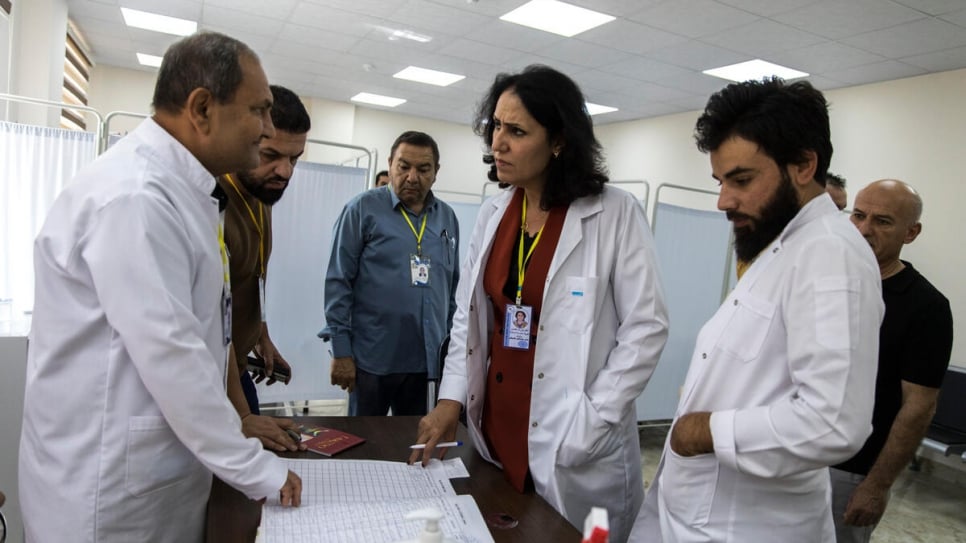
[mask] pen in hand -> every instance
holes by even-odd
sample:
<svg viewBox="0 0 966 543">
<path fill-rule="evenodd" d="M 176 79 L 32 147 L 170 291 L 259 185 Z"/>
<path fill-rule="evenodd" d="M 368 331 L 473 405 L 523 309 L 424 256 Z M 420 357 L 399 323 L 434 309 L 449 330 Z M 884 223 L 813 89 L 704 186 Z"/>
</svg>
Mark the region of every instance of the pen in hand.
<svg viewBox="0 0 966 543">
<path fill-rule="evenodd" d="M 463 445 L 463 441 L 451 441 L 447 442 L 440 442 L 436 444 L 435 448 L 452 447 L 458 447 Z M 415 444 L 410 446 L 410 449 L 421 450 L 426 448 L 426 444 Z"/>
</svg>

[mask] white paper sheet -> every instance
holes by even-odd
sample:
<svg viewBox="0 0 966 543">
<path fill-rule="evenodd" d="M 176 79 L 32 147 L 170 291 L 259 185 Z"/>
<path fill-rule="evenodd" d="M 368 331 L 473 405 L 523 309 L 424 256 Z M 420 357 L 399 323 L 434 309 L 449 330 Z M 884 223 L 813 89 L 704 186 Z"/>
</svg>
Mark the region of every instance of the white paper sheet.
<svg viewBox="0 0 966 543">
<path fill-rule="evenodd" d="M 425 468 L 400 462 L 357 460 L 311 460 L 285 459 L 286 465 L 302 478 L 302 506 L 298 508 L 283 508 L 275 502 L 264 506 L 257 542 L 261 543 L 356 542 L 388 543 L 415 540 L 425 522 L 405 520 L 404 516 L 409 512 L 427 507 L 435 507 L 445 514 L 440 526 L 447 538 L 463 543 L 493 543 L 492 537 L 472 496 L 457 496 L 449 481 L 451 477 L 469 476 L 465 466 L 459 458 L 441 462 L 437 460 Z"/>
</svg>

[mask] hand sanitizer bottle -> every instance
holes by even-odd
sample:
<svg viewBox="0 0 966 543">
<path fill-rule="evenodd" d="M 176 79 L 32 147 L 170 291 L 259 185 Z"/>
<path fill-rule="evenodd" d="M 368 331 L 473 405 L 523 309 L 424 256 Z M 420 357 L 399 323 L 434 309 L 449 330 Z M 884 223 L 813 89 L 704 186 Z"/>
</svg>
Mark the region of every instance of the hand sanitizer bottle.
<svg viewBox="0 0 966 543">
<path fill-rule="evenodd" d="M 429 507 L 430 508 L 421 509 L 410 512 L 404 518 L 407 520 L 425 520 L 425 525 L 423 529 L 415 540 L 411 540 L 406 543 L 457 543 L 453 540 L 445 537 L 439 525 L 443 515 L 437 508 Z"/>
</svg>

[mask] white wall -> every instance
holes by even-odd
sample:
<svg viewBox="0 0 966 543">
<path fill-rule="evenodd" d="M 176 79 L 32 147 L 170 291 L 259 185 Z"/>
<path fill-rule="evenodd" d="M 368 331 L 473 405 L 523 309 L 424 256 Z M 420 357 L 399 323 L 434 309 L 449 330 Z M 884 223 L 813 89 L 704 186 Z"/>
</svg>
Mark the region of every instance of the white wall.
<svg viewBox="0 0 966 543">
<path fill-rule="evenodd" d="M 9 93 L 9 86 L 8 88 L 11 48 L 10 16 L 0 9 L 0 93 Z M 4 104 L 0 102 L 0 119 L 4 118 L 2 113 L 5 109 Z"/>
<path fill-rule="evenodd" d="M 832 140 L 835 149 L 830 170 L 847 177 L 851 204 L 857 191 L 870 182 L 883 177 L 894 177 L 909 182 L 918 189 L 924 199 L 923 234 L 902 253 L 951 301 L 956 337 L 966 337 L 966 284 L 959 275 L 966 266 L 966 253 L 960 241 L 966 228 L 966 219 L 957 207 L 966 201 L 966 186 L 960 174 L 966 170 L 966 105 L 962 98 L 962 89 L 966 88 L 966 69 L 826 92 L 826 96 L 831 105 Z M 696 150 L 692 134 L 698 111 L 652 119 L 607 125 L 598 128 L 597 133 L 606 150 L 612 178 L 643 178 L 655 184 L 660 181 L 716 191 L 716 184 L 711 178 L 708 158 Z M 954 343 L 952 364 L 966 368 L 966 340 Z"/>
<path fill-rule="evenodd" d="M 440 149 L 440 168 L 435 189 L 479 193 L 486 178 L 487 167 L 482 163 L 481 139 L 474 134 L 469 126 L 403 115 L 385 111 L 358 107 L 355 112 L 355 123 L 353 137 L 353 143 L 369 148 L 378 148 L 379 158 L 378 170 L 387 169 L 390 148 L 396 137 L 406 130 L 415 130 L 425 132 L 435 139 Z"/>
<path fill-rule="evenodd" d="M 156 77 L 156 71 L 133 70 L 98 64 L 92 68 L 88 96 L 88 105 L 105 116 L 112 112 L 121 111 L 149 115 Z M 115 116 L 110 123 L 110 134 L 126 133 L 138 125 L 141 119 L 127 116 Z"/>
<path fill-rule="evenodd" d="M 63 71 L 66 49 L 67 15 L 67 0 L 31 0 L 24 2 L 15 2 L 12 11 L 12 45 L 10 87 L 13 94 L 61 102 L 61 91 L 63 83 Z M 22 105 L 12 109 L 11 119 L 21 123 L 48 126 L 59 126 L 59 109 Z"/>
</svg>

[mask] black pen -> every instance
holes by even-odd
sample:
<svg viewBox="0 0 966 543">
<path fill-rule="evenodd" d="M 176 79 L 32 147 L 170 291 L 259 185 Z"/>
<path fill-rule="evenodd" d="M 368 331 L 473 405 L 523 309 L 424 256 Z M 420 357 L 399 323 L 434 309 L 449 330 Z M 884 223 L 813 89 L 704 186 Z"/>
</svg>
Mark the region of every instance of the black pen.
<svg viewBox="0 0 966 543">
<path fill-rule="evenodd" d="M 293 441 L 297 444 L 301 443 L 301 434 L 293 430 L 289 429 L 285 429 L 286 433 L 291 437 Z"/>
</svg>

